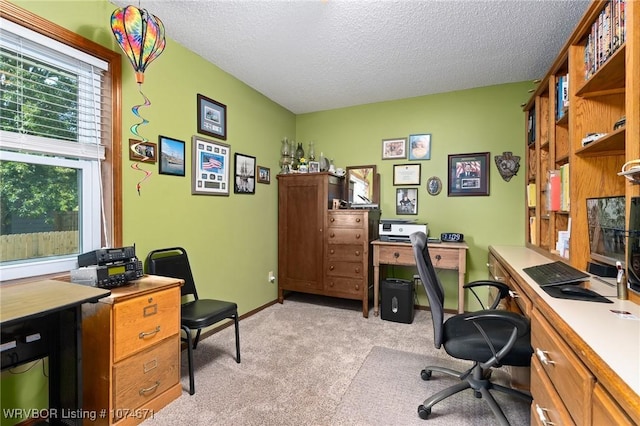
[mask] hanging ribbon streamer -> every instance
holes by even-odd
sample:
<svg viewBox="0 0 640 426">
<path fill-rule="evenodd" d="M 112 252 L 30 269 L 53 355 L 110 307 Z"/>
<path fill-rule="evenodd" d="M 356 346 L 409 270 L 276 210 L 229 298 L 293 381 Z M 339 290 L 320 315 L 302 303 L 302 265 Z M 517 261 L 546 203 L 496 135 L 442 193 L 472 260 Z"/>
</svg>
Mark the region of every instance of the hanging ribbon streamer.
<svg viewBox="0 0 640 426">
<path fill-rule="evenodd" d="M 132 111 L 134 115 L 141 119 L 141 121 L 131 126 L 130 130 L 133 134 L 142 139 L 141 141 L 131 146 L 131 150 L 136 154 L 141 155 L 137 148 L 140 144 L 148 142 L 148 139 L 138 133 L 138 126 L 148 124 L 148 120 L 147 120 L 139 114 L 139 108 L 144 107 L 149 107 L 151 103 L 147 96 L 142 92 L 141 85 L 139 85 L 139 92 L 145 101 L 144 104 L 132 107 Z M 140 162 L 134 162 L 131 166 L 132 169 L 145 173 L 145 177 L 137 183 L 136 188 L 139 196 L 142 183 L 152 175 L 152 172 L 143 169 L 139 167 Z M 145 152 L 144 156 L 141 161 L 143 162 L 148 159 Z"/>
<path fill-rule="evenodd" d="M 165 30 L 162 21 L 144 9 L 139 9 L 133 6 L 115 9 L 111 17 L 111 25 L 112 31 L 119 45 L 128 58 L 135 71 L 140 93 L 144 100 L 144 104 L 132 107 L 133 114 L 142 120 L 138 123 L 133 125 L 130 130 L 135 136 L 143 140 L 131 146 L 132 150 L 138 154 L 137 147 L 148 140 L 138 133 L 138 126 L 150 123 L 139 114 L 139 108 L 148 107 L 152 104 L 142 91 L 142 84 L 144 80 L 144 72 L 149 64 L 162 53 L 165 47 Z M 142 183 L 151 176 L 152 172 L 141 169 L 139 163 L 135 162 L 131 168 L 145 173 L 145 177 L 137 183 L 136 188 L 139 195 Z M 145 156 L 143 161 L 149 158 Z"/>
</svg>

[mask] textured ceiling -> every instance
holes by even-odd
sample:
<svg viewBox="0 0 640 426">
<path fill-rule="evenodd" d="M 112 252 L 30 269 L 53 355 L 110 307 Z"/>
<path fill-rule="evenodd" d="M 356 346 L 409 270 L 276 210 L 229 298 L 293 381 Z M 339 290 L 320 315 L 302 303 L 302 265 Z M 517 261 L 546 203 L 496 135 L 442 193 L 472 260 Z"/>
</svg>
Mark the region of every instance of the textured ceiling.
<svg viewBox="0 0 640 426">
<path fill-rule="evenodd" d="M 544 75 L 589 4 L 586 0 L 511 0 L 507 1 L 431 0 L 288 0 L 141 0 L 135 2 L 111 1 L 121 7 L 131 4 L 145 9 L 162 20 L 168 37 L 186 47 L 284 107 L 297 114 L 504 83 L 537 79 Z"/>
</svg>

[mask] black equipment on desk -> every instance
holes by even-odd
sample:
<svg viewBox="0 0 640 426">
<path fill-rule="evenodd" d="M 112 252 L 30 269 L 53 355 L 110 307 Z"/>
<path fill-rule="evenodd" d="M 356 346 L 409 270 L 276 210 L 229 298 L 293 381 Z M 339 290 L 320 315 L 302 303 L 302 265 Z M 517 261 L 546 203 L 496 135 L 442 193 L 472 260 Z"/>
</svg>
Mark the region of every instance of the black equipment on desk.
<svg viewBox="0 0 640 426">
<path fill-rule="evenodd" d="M 582 282 L 589 279 L 589 275 L 561 261 L 557 261 L 551 263 L 543 264 L 525 268 L 522 270 L 537 282 L 541 287 Z"/>
<path fill-rule="evenodd" d="M 78 255 L 78 262 L 80 268 L 70 271 L 71 282 L 103 288 L 113 288 L 125 285 L 134 280 L 140 278 L 144 275 L 142 262 L 136 257 L 134 245 L 128 247 L 105 249 L 100 249 Z"/>
</svg>

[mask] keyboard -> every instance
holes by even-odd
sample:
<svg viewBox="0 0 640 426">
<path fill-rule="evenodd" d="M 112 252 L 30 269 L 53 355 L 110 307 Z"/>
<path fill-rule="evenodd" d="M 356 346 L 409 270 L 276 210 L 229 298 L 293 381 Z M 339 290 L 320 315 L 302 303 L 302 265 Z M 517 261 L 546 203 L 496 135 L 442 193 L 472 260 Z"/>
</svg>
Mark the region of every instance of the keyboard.
<svg viewBox="0 0 640 426">
<path fill-rule="evenodd" d="M 534 281 L 542 287 L 581 282 L 589 279 L 589 275 L 561 261 L 557 261 L 551 263 L 533 266 L 534 267 L 523 268 L 523 271 L 529 275 Z"/>
</svg>

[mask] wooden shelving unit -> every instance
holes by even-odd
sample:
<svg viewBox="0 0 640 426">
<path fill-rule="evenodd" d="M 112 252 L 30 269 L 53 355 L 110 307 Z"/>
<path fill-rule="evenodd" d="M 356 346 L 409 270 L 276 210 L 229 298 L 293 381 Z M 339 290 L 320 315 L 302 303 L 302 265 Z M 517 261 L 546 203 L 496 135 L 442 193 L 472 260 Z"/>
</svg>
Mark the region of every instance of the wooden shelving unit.
<svg viewBox="0 0 640 426">
<path fill-rule="evenodd" d="M 628 0 L 625 4 L 626 28 L 625 40 L 589 78 L 585 78 L 585 46 L 594 23 L 598 21 L 600 14 L 611 1 L 593 1 L 555 61 L 524 108 L 527 127 L 527 184 L 536 183 L 536 206 L 526 208 L 528 246 L 553 257 L 558 255 L 555 245 L 559 231 L 566 230 L 571 222 L 571 235 L 568 257 L 561 259 L 580 269 L 585 269 L 590 258 L 586 208 L 586 198 L 625 195 L 627 199 L 627 218 L 631 197 L 640 195 L 639 186 L 617 174 L 625 162 L 640 158 L 640 2 Z M 546 201 L 547 171 L 558 169 L 565 164 L 569 165 L 569 187 L 570 207 L 568 211 L 549 211 Z M 559 78 L 568 75 L 568 106 L 565 115 L 556 120 L 556 112 L 558 91 L 556 87 Z M 588 133 L 607 133 L 603 137 L 583 147 L 582 140 Z M 614 130 L 612 125 L 623 116 L 627 116 L 625 127 Z M 529 128 L 530 115 L 535 117 L 535 136 L 532 142 Z"/>
</svg>

